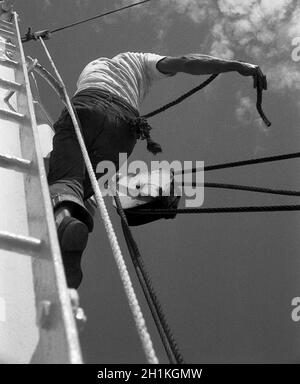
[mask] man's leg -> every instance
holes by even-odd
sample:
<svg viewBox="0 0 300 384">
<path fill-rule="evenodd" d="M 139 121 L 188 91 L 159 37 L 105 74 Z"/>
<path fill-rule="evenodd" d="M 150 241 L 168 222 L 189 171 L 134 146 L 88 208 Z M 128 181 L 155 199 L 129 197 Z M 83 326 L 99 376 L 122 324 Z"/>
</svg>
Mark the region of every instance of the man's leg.
<svg viewBox="0 0 300 384">
<path fill-rule="evenodd" d="M 86 227 L 91 232 L 93 227 L 93 218 L 83 204 L 83 199 L 89 198 L 93 193 L 88 175 L 85 170 L 85 166 L 72 122 L 66 110 L 55 125 L 56 132 L 53 143 L 53 150 L 50 158 L 48 179 L 51 197 L 53 202 L 58 232 L 69 287 L 77 287 L 81 280 L 80 258 L 87 241 Z M 136 143 L 136 137 L 128 123 L 116 114 L 116 105 L 113 109 L 110 102 L 96 101 L 91 92 L 86 92 L 85 96 L 78 94 L 73 100 L 81 125 L 86 145 L 95 171 L 99 162 L 105 160 L 110 160 L 118 167 L 118 161 L 119 153 L 126 153 L 130 155 Z M 72 233 L 83 232 L 82 236 L 73 236 Z M 75 237 L 79 241 L 74 245 L 71 240 Z M 86 228 L 81 228 L 82 222 Z M 97 174 L 98 179 L 102 175 Z"/>
<path fill-rule="evenodd" d="M 50 157 L 48 180 L 51 199 L 53 204 L 58 236 L 66 275 L 67 283 L 70 288 L 78 288 L 82 279 L 82 273 L 80 265 L 81 257 L 87 243 L 89 230 L 91 233 L 93 226 L 93 220 L 83 203 L 83 183 L 85 175 L 85 167 L 84 163 L 71 120 L 66 111 L 64 111 L 55 126 L 56 133 L 53 142 L 53 150 Z"/>
<path fill-rule="evenodd" d="M 82 203 L 80 198 L 75 195 L 73 187 L 77 184 L 76 180 L 60 180 L 49 187 L 54 210 L 55 219 L 57 230 L 68 287 L 78 289 L 82 279 L 81 258 L 84 250 L 87 244 L 89 231 L 92 229 L 92 220 L 88 216 L 89 214 L 84 212 L 85 208 L 80 206 Z M 79 211 L 82 210 L 84 214 Z M 88 218 L 86 220 L 84 216 Z"/>
</svg>

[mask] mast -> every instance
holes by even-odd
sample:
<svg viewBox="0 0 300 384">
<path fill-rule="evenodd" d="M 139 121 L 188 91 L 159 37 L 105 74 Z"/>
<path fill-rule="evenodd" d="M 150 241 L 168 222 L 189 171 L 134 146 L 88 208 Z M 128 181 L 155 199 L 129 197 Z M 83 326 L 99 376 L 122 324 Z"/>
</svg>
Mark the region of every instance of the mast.
<svg viewBox="0 0 300 384">
<path fill-rule="evenodd" d="M 56 232 L 43 158 L 51 149 L 51 126 L 37 124 L 34 101 L 32 95 L 26 63 L 18 25 L 18 15 L 5 3 L 0 3 L 2 13 L 0 23 L 0 204 L 0 363 L 82 363 L 82 359 L 69 291 L 67 287 Z"/>
</svg>

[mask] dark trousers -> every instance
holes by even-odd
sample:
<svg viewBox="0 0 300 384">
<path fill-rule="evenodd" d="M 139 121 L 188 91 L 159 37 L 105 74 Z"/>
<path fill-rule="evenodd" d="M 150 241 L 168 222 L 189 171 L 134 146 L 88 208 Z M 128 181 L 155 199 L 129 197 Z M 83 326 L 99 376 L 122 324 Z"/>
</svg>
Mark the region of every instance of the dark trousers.
<svg viewBox="0 0 300 384">
<path fill-rule="evenodd" d="M 72 103 L 76 110 L 85 142 L 93 167 L 95 172 L 99 162 L 107 160 L 113 162 L 116 168 L 119 169 L 119 153 L 130 155 L 136 143 L 136 135 L 129 123 L 138 117 L 138 112 L 122 99 L 107 92 L 94 88 L 90 88 L 80 92 L 72 98 Z M 64 108 L 58 120 L 54 125 L 55 133 L 53 140 L 53 150 L 50 155 L 48 179 L 50 194 L 55 208 L 61 204 L 68 205 L 72 208 L 74 215 L 87 224 L 92 231 L 92 219 L 84 207 L 83 201 L 93 195 L 93 191 L 71 119 L 67 110 Z M 97 180 L 104 174 L 96 174 Z"/>
</svg>

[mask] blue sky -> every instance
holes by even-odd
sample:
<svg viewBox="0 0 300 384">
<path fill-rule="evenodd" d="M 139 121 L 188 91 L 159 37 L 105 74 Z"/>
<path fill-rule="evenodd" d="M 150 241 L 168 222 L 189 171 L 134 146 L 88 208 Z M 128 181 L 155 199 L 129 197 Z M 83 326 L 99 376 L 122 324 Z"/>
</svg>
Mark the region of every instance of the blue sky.
<svg viewBox="0 0 300 384">
<path fill-rule="evenodd" d="M 292 60 L 292 39 L 300 34 L 300 3 L 292 0 L 217 0 L 154 0 L 149 4 L 129 11 L 54 34 L 47 44 L 70 92 L 74 93 L 77 78 L 84 65 L 100 56 L 110 57 L 120 52 L 131 51 L 176 55 L 197 52 L 258 63 L 269 79 L 269 89 L 264 96 L 264 109 L 273 124 L 269 129 L 262 125 L 255 108 L 255 94 L 251 79 L 232 73 L 222 75 L 206 89 L 175 108 L 151 120 L 154 139 L 161 143 L 164 151 L 158 159 L 204 161 L 209 164 L 299 151 L 300 77 L 299 63 Z M 290 319 L 292 297 L 300 296 L 299 261 L 299 213 L 273 213 L 267 214 L 181 216 L 172 221 L 164 220 L 133 230 L 170 323 L 187 362 L 292 362 L 299 358 L 299 327 Z M 101 222 L 97 220 L 96 228 L 90 239 L 84 262 L 85 279 L 79 292 L 89 320 L 81 338 L 86 362 L 146 362 L 141 348 Z M 35 30 L 58 27 L 135 1 L 43 0 L 15 1 L 15 9 L 20 13 L 22 32 L 30 26 Z M 222 182 L 299 189 L 299 160 L 217 172 L 205 175 L 206 181 Z M 156 84 L 143 106 L 143 112 L 147 112 L 173 99 L 205 79 L 181 74 Z M 205 206 L 217 206 L 296 203 L 298 199 L 233 192 L 206 190 Z M 54 94 L 42 81 L 40 85 L 44 104 L 55 119 L 62 107 Z M 166 359 L 147 309 L 143 304 L 148 326 L 153 336 L 155 346 L 162 363 Z M 50 68 L 38 43 L 32 42 L 25 46 L 26 53 L 38 58 L 42 64 Z M 131 158 L 150 161 L 151 157 L 140 143 Z M 131 270 L 118 218 L 110 207 L 114 223 Z M 138 297 L 144 305 L 141 292 L 137 287 Z"/>
</svg>

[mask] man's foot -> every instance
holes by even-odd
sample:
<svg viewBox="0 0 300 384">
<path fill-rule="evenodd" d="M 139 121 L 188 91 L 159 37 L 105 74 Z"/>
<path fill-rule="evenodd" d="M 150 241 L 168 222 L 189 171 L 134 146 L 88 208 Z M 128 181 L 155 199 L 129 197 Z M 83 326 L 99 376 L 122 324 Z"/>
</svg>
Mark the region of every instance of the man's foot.
<svg viewBox="0 0 300 384">
<path fill-rule="evenodd" d="M 82 222 L 70 216 L 65 216 L 62 220 L 59 225 L 57 230 L 62 256 L 66 277 L 68 287 L 77 289 L 80 284 L 82 279 L 81 260 L 82 254 L 86 246 L 88 238 L 88 229 L 86 225 Z"/>
</svg>

